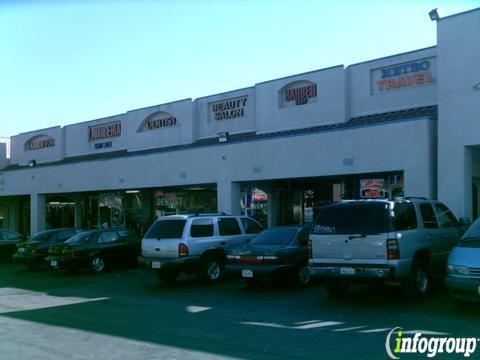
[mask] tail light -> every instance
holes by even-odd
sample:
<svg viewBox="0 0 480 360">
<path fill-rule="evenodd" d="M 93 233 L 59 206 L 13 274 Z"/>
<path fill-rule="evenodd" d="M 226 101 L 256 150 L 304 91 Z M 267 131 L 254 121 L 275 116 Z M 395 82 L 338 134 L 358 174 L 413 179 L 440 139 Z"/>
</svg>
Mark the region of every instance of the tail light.
<svg viewBox="0 0 480 360">
<path fill-rule="evenodd" d="M 389 260 L 395 260 L 400 258 L 400 254 L 398 241 L 395 237 L 394 239 L 387 239 L 387 256 Z"/>
<path fill-rule="evenodd" d="M 313 259 L 312 241 L 310 240 L 308 240 L 308 257 L 311 259 Z"/>
<path fill-rule="evenodd" d="M 178 253 L 179 257 L 184 257 L 189 255 L 189 251 L 187 245 L 183 243 L 180 243 L 178 246 Z"/>
</svg>

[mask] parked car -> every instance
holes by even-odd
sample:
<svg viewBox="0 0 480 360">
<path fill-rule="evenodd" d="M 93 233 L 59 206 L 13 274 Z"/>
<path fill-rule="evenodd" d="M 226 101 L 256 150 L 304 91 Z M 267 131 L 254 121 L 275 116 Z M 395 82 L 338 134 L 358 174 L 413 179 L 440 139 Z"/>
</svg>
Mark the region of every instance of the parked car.
<svg viewBox="0 0 480 360">
<path fill-rule="evenodd" d="M 267 229 L 263 231 L 253 238 L 251 242 L 246 245 L 231 250 L 227 255 L 227 270 L 238 273 L 246 280 L 248 284 L 254 284 L 259 280 L 270 279 L 274 278 L 284 280 L 293 280 L 302 285 L 307 285 L 310 281 L 310 273 L 307 267 L 308 263 L 308 238 L 311 226 L 292 226 L 290 227 L 278 227 Z"/>
<path fill-rule="evenodd" d="M 426 296 L 433 278 L 440 278 L 446 275 L 446 263 L 448 254 L 461 238 L 461 224 L 443 203 L 422 198 L 404 198 L 392 200 L 375 200 L 343 201 L 326 206 L 320 211 L 310 235 L 310 254 L 309 267 L 312 274 L 327 278 L 326 285 L 327 291 L 333 295 L 343 294 L 348 290 L 350 283 L 368 279 L 377 279 L 393 285 L 401 285 L 405 295 L 410 298 Z"/>
<path fill-rule="evenodd" d="M 243 216 L 230 216 L 223 214 L 200 214 L 196 215 L 176 215 L 161 217 L 151 226 L 142 241 L 142 255 L 139 259 L 140 263 L 156 272 L 157 276 L 163 281 L 174 281 L 180 272 L 199 274 L 203 279 L 209 282 L 217 282 L 221 280 L 224 274 L 224 268 L 226 261 L 226 252 L 230 249 L 244 244 L 262 230 L 261 225 L 251 218 Z"/>
<path fill-rule="evenodd" d="M 39 232 L 26 241 L 19 244 L 16 252 L 13 256 L 14 261 L 17 263 L 26 265 L 29 269 L 35 269 L 45 264 L 45 258 L 48 253 L 48 247 L 58 243 L 62 243 L 74 235 L 82 231 L 82 230 L 70 228 L 64 228 L 62 229 L 57 229 L 47 230 Z"/>
<path fill-rule="evenodd" d="M 15 252 L 19 243 L 25 240 L 24 236 L 17 232 L 10 230 L 0 229 L 0 257 L 7 257 L 12 256 Z"/>
<path fill-rule="evenodd" d="M 50 246 L 48 252 L 46 259 L 50 266 L 57 269 L 75 270 L 82 267 L 88 267 L 93 271 L 97 273 L 102 272 L 106 266 L 117 264 L 136 264 L 140 251 L 140 242 L 133 232 L 123 229 L 104 229 L 98 230 L 85 231 L 75 235 L 63 243 Z"/>
<path fill-rule="evenodd" d="M 451 251 L 448 261 L 448 274 L 446 282 L 447 287 L 451 296 L 458 300 L 475 301 L 480 301 L 480 219 L 477 219 L 466 232 L 456 247 Z"/>
</svg>

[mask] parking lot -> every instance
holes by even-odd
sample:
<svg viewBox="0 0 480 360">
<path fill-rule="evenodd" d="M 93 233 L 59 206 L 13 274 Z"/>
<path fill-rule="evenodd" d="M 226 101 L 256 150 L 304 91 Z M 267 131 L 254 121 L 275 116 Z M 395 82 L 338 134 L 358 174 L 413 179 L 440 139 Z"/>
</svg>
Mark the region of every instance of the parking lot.
<svg viewBox="0 0 480 360">
<path fill-rule="evenodd" d="M 194 277 L 181 277 L 175 285 L 160 284 L 153 273 L 137 268 L 122 268 L 95 275 L 85 271 L 75 274 L 45 270 L 32 272 L 11 263 L 3 263 L 0 268 L 0 316 L 2 359 L 44 359 L 61 358 L 84 359 L 134 359 L 177 358 L 320 359 L 386 358 L 385 345 L 386 335 L 393 327 L 459 336 L 478 337 L 479 311 L 476 305 L 459 305 L 450 300 L 443 287 L 436 288 L 428 299 L 420 302 L 409 302 L 400 298 L 398 290 L 384 287 L 357 287 L 344 299 L 333 299 L 327 296 L 320 282 L 303 289 L 276 284 L 249 288 L 239 279 L 230 278 L 218 285 L 204 285 Z"/>
</svg>

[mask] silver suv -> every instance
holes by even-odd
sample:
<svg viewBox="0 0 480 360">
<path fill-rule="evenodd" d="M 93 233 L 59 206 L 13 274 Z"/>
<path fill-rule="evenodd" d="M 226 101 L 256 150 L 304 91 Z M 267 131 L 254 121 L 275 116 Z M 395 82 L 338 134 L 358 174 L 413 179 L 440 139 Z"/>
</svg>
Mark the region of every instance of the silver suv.
<svg viewBox="0 0 480 360">
<path fill-rule="evenodd" d="M 261 225 L 251 218 L 244 216 L 230 216 L 223 214 L 201 214 L 197 215 L 176 215 L 160 217 L 150 228 L 142 241 L 142 256 L 138 259 L 141 264 L 153 270 L 161 280 L 169 282 L 175 281 L 180 272 L 199 274 L 203 279 L 209 282 L 219 282 L 223 277 L 227 251 L 234 247 L 246 244 L 250 240 L 262 229 Z"/>
<path fill-rule="evenodd" d="M 450 210 L 441 202 L 418 198 L 403 198 L 392 200 L 361 200 L 343 201 L 326 206 L 320 211 L 309 238 L 310 253 L 309 266 L 312 275 L 326 277 L 326 289 L 332 295 L 340 295 L 346 293 L 351 283 L 369 279 L 380 279 L 389 284 L 402 286 L 404 294 L 409 298 L 420 297 L 427 294 L 432 279 L 436 277 L 440 278 L 446 276 L 446 263 L 450 250 L 458 243 L 462 230 L 460 224 Z"/>
</svg>

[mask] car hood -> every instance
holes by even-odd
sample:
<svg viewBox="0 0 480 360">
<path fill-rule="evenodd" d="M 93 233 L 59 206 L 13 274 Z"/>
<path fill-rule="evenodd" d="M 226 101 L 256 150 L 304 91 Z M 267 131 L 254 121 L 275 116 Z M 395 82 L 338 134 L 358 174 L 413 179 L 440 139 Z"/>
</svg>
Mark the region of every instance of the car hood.
<svg viewBox="0 0 480 360">
<path fill-rule="evenodd" d="M 448 262 L 450 264 L 463 266 L 480 268 L 480 247 L 465 247 L 463 243 L 462 246 L 453 248 L 450 254 Z"/>
<path fill-rule="evenodd" d="M 280 252 L 287 252 L 293 248 L 292 246 L 278 245 L 259 245 L 250 244 L 236 248 L 231 251 L 231 254 L 236 255 L 272 255 L 276 254 Z"/>
</svg>

